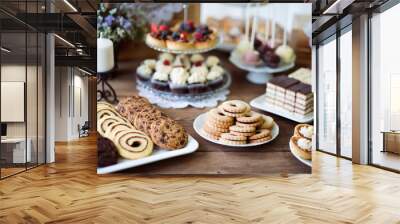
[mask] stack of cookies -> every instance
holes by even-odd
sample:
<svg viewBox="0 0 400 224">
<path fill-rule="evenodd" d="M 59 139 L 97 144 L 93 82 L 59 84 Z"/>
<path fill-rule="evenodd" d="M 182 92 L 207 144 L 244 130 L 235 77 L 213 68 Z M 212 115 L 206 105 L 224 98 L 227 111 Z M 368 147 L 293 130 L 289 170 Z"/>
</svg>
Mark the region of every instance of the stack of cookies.
<svg viewBox="0 0 400 224">
<path fill-rule="evenodd" d="M 171 150 L 184 148 L 187 144 L 188 140 L 188 134 L 184 128 L 174 120 L 170 118 L 148 102 L 148 100 L 139 96 L 133 96 L 121 100 L 117 107 L 117 111 L 138 130 L 143 132 L 149 136 L 153 142 L 155 144 L 161 148 Z"/>
<path fill-rule="evenodd" d="M 222 143 L 233 145 L 238 145 L 252 143 L 259 143 L 267 141 L 271 139 L 271 131 L 274 125 L 274 121 L 271 117 L 260 114 L 251 110 L 249 105 L 245 102 L 238 100 L 232 100 L 230 101 L 226 101 L 216 108 L 211 109 L 207 114 L 207 118 L 203 128 L 206 135 L 210 138 L 218 140 Z"/>
<path fill-rule="evenodd" d="M 99 135 L 103 138 L 109 139 L 112 142 L 104 141 L 100 138 L 98 142 L 99 153 L 104 152 L 110 154 L 110 149 L 104 149 L 104 147 L 113 148 L 111 145 L 115 146 L 120 156 L 127 159 L 137 159 L 145 157 L 151 154 L 153 149 L 153 143 L 149 137 L 145 133 L 134 128 L 130 122 L 120 115 L 112 105 L 104 102 L 99 102 L 97 105 L 97 128 Z M 107 164 L 107 161 L 102 161 L 101 164 Z M 107 156 L 99 155 L 99 159 Z"/>
</svg>

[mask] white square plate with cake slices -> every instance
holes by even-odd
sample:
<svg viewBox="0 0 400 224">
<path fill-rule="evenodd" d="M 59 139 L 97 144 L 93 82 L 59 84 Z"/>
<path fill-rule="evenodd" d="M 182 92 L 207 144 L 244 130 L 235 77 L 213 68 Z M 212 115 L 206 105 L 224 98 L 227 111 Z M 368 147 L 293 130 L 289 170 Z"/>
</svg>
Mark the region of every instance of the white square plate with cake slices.
<svg viewBox="0 0 400 224">
<path fill-rule="evenodd" d="M 305 115 L 296 114 L 296 113 L 288 111 L 282 108 L 276 106 L 267 102 L 265 93 L 262 95 L 254 99 L 250 102 L 250 105 L 255 108 L 268 112 L 272 113 L 296 122 L 301 123 L 309 123 L 313 121 L 313 112 L 311 112 Z"/>
<path fill-rule="evenodd" d="M 174 150 L 168 150 L 162 149 L 155 147 L 151 155 L 143 158 L 134 160 L 124 159 L 120 158 L 116 164 L 105 167 L 97 168 L 97 174 L 106 174 L 124 170 L 128 169 L 163 160 L 188 154 L 195 152 L 199 148 L 199 144 L 193 137 L 189 135 L 187 144 L 185 148 Z"/>
<path fill-rule="evenodd" d="M 250 147 L 265 144 L 274 140 L 279 134 L 279 127 L 274 121 L 274 125 L 271 131 L 271 139 L 270 139 L 266 141 L 257 143 L 239 144 L 228 144 L 224 143 L 212 138 L 208 137 L 204 130 L 203 131 L 203 127 L 206 121 L 207 115 L 207 113 L 203 113 L 198 116 L 194 121 L 193 126 L 195 131 L 203 138 L 211 142 L 222 145 L 226 146 L 235 147 Z"/>
</svg>

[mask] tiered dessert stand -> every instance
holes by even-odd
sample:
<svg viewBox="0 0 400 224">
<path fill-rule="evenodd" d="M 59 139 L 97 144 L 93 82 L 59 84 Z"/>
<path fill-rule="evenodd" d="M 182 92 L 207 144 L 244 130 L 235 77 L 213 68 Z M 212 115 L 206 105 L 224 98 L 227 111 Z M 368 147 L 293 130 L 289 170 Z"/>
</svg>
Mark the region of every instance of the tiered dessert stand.
<svg viewBox="0 0 400 224">
<path fill-rule="evenodd" d="M 264 84 L 273 77 L 273 74 L 276 73 L 284 72 L 294 67 L 294 62 L 290 63 L 291 64 L 280 65 L 280 66 L 276 68 L 272 68 L 265 65 L 261 66 L 253 66 L 244 64 L 241 59 L 239 55 L 232 53 L 229 59 L 235 66 L 241 69 L 250 72 L 247 74 L 247 78 L 251 83 L 258 84 Z"/>
<path fill-rule="evenodd" d="M 231 83 L 231 76 L 228 71 L 225 71 L 224 78 L 224 84 L 216 90 L 210 91 L 204 93 L 196 94 L 177 94 L 170 92 L 160 91 L 153 88 L 148 83 L 144 83 L 137 79 L 137 87 L 139 94 L 149 99 L 153 103 L 165 108 L 184 108 L 190 106 L 198 108 L 208 107 L 212 107 L 217 105 L 219 101 L 223 101 L 229 93 L 228 89 Z M 146 43 L 147 46 L 159 52 L 175 54 L 196 54 L 205 53 L 215 49 L 222 42 L 222 38 L 218 35 L 217 44 L 209 48 L 201 49 L 173 50 L 166 48 L 162 48 L 154 46 L 147 42 Z"/>
<path fill-rule="evenodd" d="M 241 69 L 248 71 L 247 78 L 251 83 L 260 84 L 264 84 L 270 79 L 274 73 L 278 73 L 286 71 L 294 67 L 295 63 L 294 64 L 295 58 L 292 63 L 286 64 L 281 64 L 276 68 L 272 68 L 264 63 L 258 66 L 248 65 L 244 63 L 241 57 L 242 55 L 233 50 L 230 57 L 230 61 L 236 66 Z M 258 28 L 258 18 L 260 14 L 260 3 L 257 3 L 255 8 L 256 13 L 253 17 L 251 28 L 251 35 L 250 32 L 250 3 L 246 5 L 246 20 L 245 18 L 246 27 L 245 40 L 249 42 L 250 46 L 254 46 L 254 42 L 256 37 L 256 33 Z M 272 46 L 275 46 L 276 40 L 276 22 L 273 18 L 272 31 Z M 265 31 L 264 37 L 266 42 L 270 41 L 269 40 L 269 31 L 270 27 L 268 22 L 265 22 Z M 284 32 L 283 44 L 287 45 L 287 30 L 291 30 L 291 25 L 286 24 Z M 287 16 L 287 23 L 292 20 L 292 16 Z M 274 10 L 268 10 L 264 13 L 272 13 L 274 16 Z"/>
</svg>

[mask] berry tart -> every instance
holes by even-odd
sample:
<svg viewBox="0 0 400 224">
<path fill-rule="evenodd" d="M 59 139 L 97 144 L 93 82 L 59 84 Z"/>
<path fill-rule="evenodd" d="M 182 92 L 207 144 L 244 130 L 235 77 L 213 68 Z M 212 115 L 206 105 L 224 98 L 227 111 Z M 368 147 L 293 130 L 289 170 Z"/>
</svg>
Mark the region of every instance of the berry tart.
<svg viewBox="0 0 400 224">
<path fill-rule="evenodd" d="M 205 49 L 213 47 L 217 44 L 217 32 L 206 25 L 200 25 L 196 27 L 192 21 L 187 21 L 177 25 L 171 29 L 168 25 L 163 25 L 151 24 L 151 31 L 146 37 L 146 43 L 151 46 L 163 48 L 167 48 L 170 50 L 176 50 L 180 51 L 196 49 Z"/>
<path fill-rule="evenodd" d="M 146 38 L 146 42 L 150 45 L 157 47 L 164 48 L 167 46 L 166 43 L 166 41 L 171 34 L 172 33 L 170 29 L 167 25 L 162 25 L 152 24 L 151 27 L 151 32 L 147 34 Z"/>
<path fill-rule="evenodd" d="M 200 26 L 196 28 L 196 30 L 193 34 L 194 40 L 194 44 L 196 49 L 205 49 L 210 48 L 217 44 L 217 38 L 214 31 L 208 28 L 208 26 L 204 25 L 200 25 Z"/>
</svg>

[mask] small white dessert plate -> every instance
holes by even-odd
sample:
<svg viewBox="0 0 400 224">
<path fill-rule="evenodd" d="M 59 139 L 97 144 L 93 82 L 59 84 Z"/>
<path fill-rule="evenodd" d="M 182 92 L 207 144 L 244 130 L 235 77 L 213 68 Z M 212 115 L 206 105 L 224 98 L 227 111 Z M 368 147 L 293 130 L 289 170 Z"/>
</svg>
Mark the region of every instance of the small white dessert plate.
<svg viewBox="0 0 400 224">
<path fill-rule="evenodd" d="M 105 167 L 97 168 L 97 174 L 105 174 L 119 171 L 140 166 L 143 165 L 167 159 L 184 155 L 189 154 L 194 152 L 199 148 L 199 144 L 193 137 L 189 135 L 187 144 L 184 148 L 172 151 L 158 148 L 159 147 L 155 147 L 152 154 L 150 156 L 135 160 L 123 159 L 119 159 L 117 163 L 113 165 Z"/>
<path fill-rule="evenodd" d="M 291 142 L 289 142 L 289 147 L 292 154 L 297 159 L 304 164 L 308 166 L 312 167 L 312 162 L 311 160 L 307 160 L 303 159 L 295 154 L 293 151 L 293 146 Z"/>
<path fill-rule="evenodd" d="M 222 145 L 226 146 L 237 147 L 250 147 L 265 144 L 274 140 L 279 134 L 279 127 L 274 121 L 274 126 L 273 126 L 271 134 L 272 138 L 270 140 L 263 142 L 257 143 L 253 143 L 237 145 L 223 143 L 217 140 L 208 137 L 204 131 L 202 127 L 203 127 L 206 121 L 207 114 L 203 113 L 198 116 L 194 121 L 193 126 L 195 131 L 203 138 L 211 142 Z"/>
<path fill-rule="evenodd" d="M 313 112 L 311 112 L 305 115 L 300 115 L 293 112 L 290 112 L 284 109 L 268 103 L 266 99 L 266 98 L 265 94 L 262 95 L 252 100 L 250 103 L 251 106 L 261 110 L 275 114 L 293 121 L 300 123 L 309 123 L 313 121 Z"/>
</svg>

